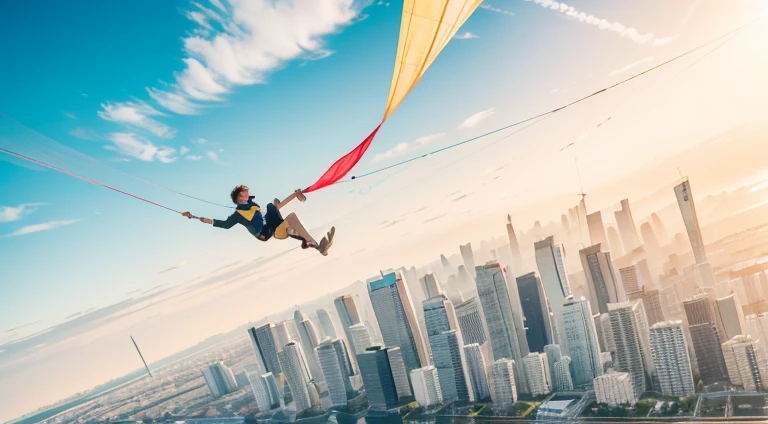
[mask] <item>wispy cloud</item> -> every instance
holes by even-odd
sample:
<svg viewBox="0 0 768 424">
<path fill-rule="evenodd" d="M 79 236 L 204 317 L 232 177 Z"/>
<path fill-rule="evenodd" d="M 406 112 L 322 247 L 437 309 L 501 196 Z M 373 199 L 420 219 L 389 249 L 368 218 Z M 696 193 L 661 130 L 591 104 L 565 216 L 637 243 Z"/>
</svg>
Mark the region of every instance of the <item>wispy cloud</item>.
<svg viewBox="0 0 768 424">
<path fill-rule="evenodd" d="M 84 140 L 93 141 L 102 138 L 94 131 L 84 127 L 76 127 L 67 132 L 77 138 Z"/>
<path fill-rule="evenodd" d="M 469 117 L 462 122 L 458 127 L 458 129 L 464 129 L 471 128 L 475 126 L 495 113 L 496 109 L 495 107 L 489 109 L 478 112 Z"/>
<path fill-rule="evenodd" d="M 572 19 L 595 26 L 601 30 L 607 30 L 615 33 L 622 37 L 627 38 L 639 44 L 644 44 L 649 43 L 656 46 L 665 45 L 672 41 L 672 37 L 658 37 L 654 34 L 650 32 L 642 34 L 634 28 L 625 26 L 624 24 L 617 22 L 611 22 L 605 19 L 599 18 L 579 11 L 565 3 L 552 0 L 524 0 L 528 2 L 532 2 L 550 10 L 563 14 Z"/>
<path fill-rule="evenodd" d="M 158 274 L 162 274 L 168 272 L 182 267 L 186 265 L 188 261 L 186 260 L 182 260 L 177 263 L 166 269 L 159 272 Z"/>
<path fill-rule="evenodd" d="M 75 120 L 79 119 L 78 118 L 74 113 L 68 112 L 63 112 L 63 115 L 68 118 Z"/>
<path fill-rule="evenodd" d="M 190 150 L 189 148 L 185 146 L 181 146 L 179 151 L 181 156 L 185 155 L 190 152 Z"/>
<path fill-rule="evenodd" d="M 150 162 L 156 160 L 163 163 L 169 163 L 177 160 L 175 148 L 163 146 L 157 146 L 150 141 L 134 133 L 114 133 L 109 136 L 109 140 L 114 144 L 105 146 L 105 149 L 111 150 L 140 160 Z"/>
<path fill-rule="evenodd" d="M 74 220 L 56 221 L 51 221 L 46 223 L 27 226 L 23 227 L 16 231 L 12 233 L 6 235 L 5 237 L 13 237 L 30 234 L 32 233 L 49 230 L 60 227 L 76 223 L 81 221 L 79 218 Z"/>
<path fill-rule="evenodd" d="M 654 61 L 656 59 L 653 57 L 644 57 L 644 58 L 626 65 L 620 68 L 614 70 L 609 73 L 609 76 L 614 76 L 625 72 L 644 64 L 649 63 Z"/>
<path fill-rule="evenodd" d="M 479 38 L 479 36 L 473 33 L 469 32 L 466 32 L 462 34 L 458 34 L 454 36 L 454 39 L 462 40 Z"/>
<path fill-rule="evenodd" d="M 150 132 L 156 136 L 164 138 L 173 138 L 176 133 L 175 129 L 150 117 L 165 115 L 143 102 L 133 102 L 129 101 L 120 103 L 105 103 L 101 105 L 102 110 L 98 111 L 98 116 L 103 119 Z"/>
<path fill-rule="evenodd" d="M 212 151 L 208 151 L 207 153 L 206 151 L 206 156 L 212 161 L 220 165 L 226 165 L 226 163 L 221 160 L 218 155 L 217 152 Z"/>
<path fill-rule="evenodd" d="M 207 140 L 204 138 L 195 138 L 189 140 L 194 144 L 202 145 L 207 143 Z"/>
<path fill-rule="evenodd" d="M 425 145 L 446 135 L 446 133 L 437 133 L 418 138 L 411 143 L 403 142 L 399 143 L 385 152 L 375 155 L 371 162 L 375 163 L 397 156 L 414 148 Z"/>
<path fill-rule="evenodd" d="M 184 157 L 186 160 L 197 161 L 201 160 L 204 157 L 200 155 L 188 155 Z"/>
<path fill-rule="evenodd" d="M 481 4 L 480 7 L 481 8 L 492 12 L 504 14 L 510 16 L 514 16 L 514 13 L 507 10 L 501 9 L 488 4 Z"/>
<path fill-rule="evenodd" d="M 46 203 L 27 203 L 14 207 L 0 206 L 0 222 L 11 222 L 19 220 L 25 216 L 34 212 L 37 208 L 37 206 L 42 206 Z"/>
</svg>

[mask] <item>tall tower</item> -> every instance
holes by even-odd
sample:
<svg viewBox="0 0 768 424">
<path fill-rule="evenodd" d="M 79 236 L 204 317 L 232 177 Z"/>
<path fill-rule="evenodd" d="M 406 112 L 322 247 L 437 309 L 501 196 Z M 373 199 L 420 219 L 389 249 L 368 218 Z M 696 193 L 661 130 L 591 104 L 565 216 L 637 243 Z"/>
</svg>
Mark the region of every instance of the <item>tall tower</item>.
<svg viewBox="0 0 768 424">
<path fill-rule="evenodd" d="M 301 343 L 310 370 L 316 382 L 320 382 L 324 381 L 324 377 L 319 365 L 317 357 L 314 350 L 319 344 L 319 338 L 314 325 L 307 315 L 303 313 L 295 315 L 305 318 L 297 324 Z M 300 310 L 296 310 L 297 313 L 301 312 Z"/>
<path fill-rule="evenodd" d="M 460 245 L 460 250 L 461 256 L 465 266 L 472 276 L 476 266 L 475 265 L 474 254 L 472 249 L 471 242 L 464 245 Z"/>
<path fill-rule="evenodd" d="M 564 247 L 560 244 L 555 244 L 553 235 L 534 243 L 536 261 L 544 290 L 555 318 L 553 325 L 554 329 L 552 330 L 554 342 L 560 345 L 565 353 L 568 349 L 563 333 L 562 306 L 566 297 L 572 294 L 565 264 L 565 252 Z"/>
<path fill-rule="evenodd" d="M 628 199 L 623 199 L 621 202 L 621 210 L 614 212 L 615 217 L 619 230 L 623 247 L 625 252 L 630 252 L 640 245 L 640 243 L 636 227 L 632 215 Z"/>
<path fill-rule="evenodd" d="M 623 257 L 624 251 L 619 233 L 615 226 L 609 226 L 607 230 L 607 235 L 609 242 L 610 249 L 607 250 L 613 252 L 614 256 L 619 257 Z"/>
<path fill-rule="evenodd" d="M 517 330 L 518 325 L 522 331 L 522 323 L 518 323 L 513 313 L 508 289 L 505 277 L 498 263 L 492 263 L 477 267 L 477 289 L 490 337 L 494 360 L 505 358 L 514 360 L 516 365 L 515 369 L 516 373 L 515 380 L 518 384 L 521 391 L 525 391 L 525 376 L 522 367 L 522 358 L 528 351 L 527 342 L 524 337 L 517 336 L 523 332 Z"/>
<path fill-rule="evenodd" d="M 707 385 L 719 382 L 728 381 L 728 374 L 721 346 L 720 338 L 712 314 L 711 299 L 705 294 L 700 294 L 687 299 L 683 302 L 695 355 L 702 381 Z"/>
<path fill-rule="evenodd" d="M 549 382 L 546 376 L 545 365 L 540 354 L 531 351 L 523 360 L 529 388 L 530 392 L 534 397 L 550 393 L 551 389 Z"/>
<path fill-rule="evenodd" d="M 557 383 L 553 388 L 554 391 L 565 391 L 572 390 L 574 386 L 571 375 L 570 368 L 572 361 L 569 356 L 564 356 L 557 361 L 556 361 L 552 371 L 553 379 Z"/>
<path fill-rule="evenodd" d="M 687 345 L 682 326 L 682 321 L 668 321 L 655 324 L 650 329 L 651 350 L 655 367 L 657 371 L 662 393 L 667 396 L 686 397 L 694 394 L 694 383 L 688 353 Z"/>
<path fill-rule="evenodd" d="M 332 339 L 336 339 L 336 332 L 332 321 L 329 314 L 326 309 L 322 308 L 316 311 L 322 332 L 323 338 L 328 337 Z"/>
<path fill-rule="evenodd" d="M 236 391 L 238 387 L 233 374 L 232 371 L 221 362 L 217 362 L 209 367 L 202 370 L 203 376 L 207 384 L 210 393 L 213 398 L 217 398 Z"/>
<path fill-rule="evenodd" d="M 641 300 L 632 303 L 628 302 L 609 305 L 609 312 L 614 341 L 616 346 L 616 359 L 618 371 L 630 373 L 635 397 L 639 398 L 646 390 L 650 382 L 651 371 L 646 365 L 651 359 L 648 345 L 643 341 L 648 337 L 647 333 L 648 329 L 644 322 L 644 313 L 640 304 Z"/>
<path fill-rule="evenodd" d="M 457 318 L 465 343 L 468 344 L 476 343 L 482 346 L 486 342 L 488 331 L 485 325 L 485 321 L 477 297 L 474 297 L 456 305 L 455 308 Z"/>
<path fill-rule="evenodd" d="M 517 401 L 517 391 L 515 378 L 516 370 L 515 361 L 508 359 L 498 359 L 491 365 L 491 390 L 493 403 L 503 407 L 511 405 Z"/>
<path fill-rule="evenodd" d="M 563 307 L 565 330 L 568 342 L 571 361 L 572 376 L 573 384 L 577 387 L 583 387 L 590 386 L 595 377 L 602 375 L 599 346 L 591 309 L 588 301 L 584 298 L 577 300 L 571 298 L 567 299 Z"/>
<path fill-rule="evenodd" d="M 513 262 L 512 267 L 513 275 L 517 275 L 521 274 L 523 269 L 524 269 L 524 265 L 520 248 L 512 223 L 510 214 L 507 217 L 507 223 L 506 227 L 510 246 L 512 254 L 512 260 Z"/>
<path fill-rule="evenodd" d="M 740 386 L 749 391 L 763 391 L 764 387 L 758 366 L 758 361 L 755 348 L 754 343 L 750 335 L 738 335 L 727 342 L 723 343 L 722 348 L 724 354 L 730 380 L 733 385 Z"/>
<path fill-rule="evenodd" d="M 351 338 L 350 345 L 357 349 L 354 353 L 357 354 L 364 352 L 371 344 L 371 338 L 368 330 L 366 326 L 362 323 L 351 325 L 348 330 Z"/>
<path fill-rule="evenodd" d="M 272 329 L 275 340 L 277 349 L 279 351 L 283 350 L 283 347 L 292 341 L 300 341 L 300 336 L 295 322 L 291 320 L 286 320 L 276 323 Z"/>
<path fill-rule="evenodd" d="M 586 216 L 587 224 L 591 241 L 591 245 L 600 244 L 604 246 L 608 246 L 608 239 L 607 239 L 601 213 L 600 211 L 596 211 Z"/>
<path fill-rule="evenodd" d="M 388 353 L 389 349 L 385 349 L 378 346 L 373 346 L 366 349 L 366 351 L 357 355 L 357 361 L 359 365 L 364 386 L 366 390 L 369 404 L 372 410 L 387 410 L 398 406 L 398 394 L 391 364 Z M 399 371 L 405 373 L 404 365 Z"/>
<path fill-rule="evenodd" d="M 490 397 L 490 393 L 486 373 L 486 364 L 479 344 L 473 343 L 464 346 L 464 353 L 469 371 L 472 388 L 473 393 L 474 392 L 476 401 L 481 401 Z"/>
<path fill-rule="evenodd" d="M 264 413 L 268 412 L 281 406 L 281 400 L 276 381 L 272 373 L 268 373 L 262 374 L 255 364 L 249 364 L 244 367 L 245 373 L 250 385 L 259 410 Z"/>
<path fill-rule="evenodd" d="M 312 379 L 303 350 L 298 342 L 292 341 L 285 345 L 278 355 L 279 360 L 285 374 L 286 380 L 296 405 L 296 412 L 300 413 L 312 407 L 312 402 L 309 384 Z"/>
<path fill-rule="evenodd" d="M 277 347 L 273 332 L 274 325 L 269 323 L 257 328 L 252 328 L 248 330 L 249 335 L 257 358 L 257 362 L 261 368 L 266 373 L 271 372 L 277 377 L 282 371 L 277 356 Z"/>
<path fill-rule="evenodd" d="M 406 367 L 409 372 L 429 363 L 426 347 L 422 335 L 403 277 L 398 273 L 392 273 L 385 274 L 380 278 L 368 282 L 368 289 L 370 298 L 386 347 L 400 347 Z"/>
<path fill-rule="evenodd" d="M 329 394 L 333 406 L 346 406 L 348 400 L 347 394 L 352 388 L 348 373 L 344 366 L 345 366 L 334 347 L 330 338 L 326 338 L 315 350 L 319 363 L 321 369 L 328 387 Z"/>
<path fill-rule="evenodd" d="M 361 322 L 360 316 L 352 296 L 348 294 L 339 297 L 334 300 L 334 304 L 335 306 L 348 342 L 352 348 L 353 351 L 357 352 L 360 350 L 353 344 L 353 338 L 350 333 L 349 328 L 351 326 Z"/>
<path fill-rule="evenodd" d="M 525 320 L 526 337 L 528 344 L 529 350 L 535 352 L 543 352 L 545 345 L 552 343 L 552 325 L 550 319 L 547 298 L 544 292 L 541 281 L 535 273 L 528 273 L 516 279 L 517 286 L 523 313 Z"/>
<path fill-rule="evenodd" d="M 722 323 L 726 338 L 731 339 L 741 334 L 745 334 L 746 329 L 742 307 L 741 303 L 734 292 L 729 295 L 716 300 L 717 310 Z"/>
<path fill-rule="evenodd" d="M 691 245 L 693 252 L 696 264 L 707 262 L 707 258 L 702 237 L 690 184 L 687 178 L 674 188 L 675 193 Z"/>
<path fill-rule="evenodd" d="M 430 340 L 432 347 L 434 364 L 437 369 L 443 398 L 445 400 L 456 400 L 464 402 L 475 400 L 468 371 L 465 366 L 465 361 L 459 335 L 457 330 L 449 330 L 437 335 L 430 336 Z"/>
<path fill-rule="evenodd" d="M 621 302 L 624 298 L 620 293 L 612 263 L 610 252 L 602 252 L 601 245 L 594 245 L 583 249 L 579 252 L 583 269 L 586 274 L 591 306 L 597 312 L 604 313 L 608 313 L 608 304 Z"/>
<path fill-rule="evenodd" d="M 424 299 L 430 299 L 442 295 L 443 293 L 439 283 L 436 275 L 432 273 L 429 273 L 418 279 L 424 296 Z"/>
</svg>

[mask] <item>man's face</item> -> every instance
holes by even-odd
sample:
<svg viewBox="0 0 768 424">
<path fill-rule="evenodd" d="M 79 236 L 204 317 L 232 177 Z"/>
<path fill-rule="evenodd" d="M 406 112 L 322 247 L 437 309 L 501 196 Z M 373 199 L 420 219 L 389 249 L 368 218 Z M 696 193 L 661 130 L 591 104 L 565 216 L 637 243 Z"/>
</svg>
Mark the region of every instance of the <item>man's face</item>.
<svg viewBox="0 0 768 424">
<path fill-rule="evenodd" d="M 237 199 L 237 203 L 239 204 L 243 204 L 247 203 L 250 196 L 249 195 L 249 190 L 246 186 L 246 188 L 240 192 Z"/>
</svg>

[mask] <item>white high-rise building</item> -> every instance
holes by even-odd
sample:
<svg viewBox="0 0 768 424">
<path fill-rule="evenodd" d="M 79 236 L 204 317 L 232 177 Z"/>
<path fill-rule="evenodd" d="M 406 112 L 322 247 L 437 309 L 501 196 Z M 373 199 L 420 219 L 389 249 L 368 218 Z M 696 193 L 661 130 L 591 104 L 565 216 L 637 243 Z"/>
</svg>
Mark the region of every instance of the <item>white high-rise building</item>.
<svg viewBox="0 0 768 424">
<path fill-rule="evenodd" d="M 523 360 L 530 392 L 534 397 L 550 393 L 552 391 L 548 380 L 544 362 L 540 354 L 532 352 L 527 355 Z"/>
<path fill-rule="evenodd" d="M 210 393 L 213 398 L 217 398 L 236 391 L 238 388 L 234 375 L 230 369 L 220 361 L 202 370 L 202 373 L 208 387 Z"/>
<path fill-rule="evenodd" d="M 572 294 L 570 283 L 568 277 L 566 266 L 565 250 L 562 244 L 556 244 L 552 235 L 540 241 L 534 243 L 535 255 L 537 266 L 543 287 L 545 292 L 555 319 L 553 323 L 553 338 L 554 344 L 560 345 L 564 353 L 568 352 L 568 347 L 563 333 L 562 308 L 563 303 L 566 297 Z"/>
<path fill-rule="evenodd" d="M 429 299 L 441 296 L 443 293 L 440 284 L 436 275 L 432 273 L 429 273 L 418 279 L 424 296 L 424 299 Z"/>
<path fill-rule="evenodd" d="M 317 382 L 324 382 L 324 376 L 320 368 L 317 357 L 314 350 L 319 344 L 319 337 L 312 321 L 306 318 L 297 324 L 301 343 L 304 350 L 305 356 L 313 378 Z M 301 316 L 304 317 L 308 317 L 302 311 Z M 300 310 L 295 311 L 300 313 Z"/>
<path fill-rule="evenodd" d="M 357 354 L 365 351 L 365 346 L 361 350 L 355 345 L 352 337 L 349 331 L 350 327 L 361 322 L 360 316 L 355 303 L 351 295 L 348 294 L 335 298 L 334 303 L 336 309 L 348 342 L 354 352 Z"/>
<path fill-rule="evenodd" d="M 730 380 L 733 385 L 740 386 L 749 391 L 760 391 L 764 390 L 762 379 L 758 365 L 758 360 L 754 343 L 750 335 L 739 335 L 722 344 L 722 348 Z"/>
<path fill-rule="evenodd" d="M 596 400 L 599 403 L 607 404 L 613 407 L 620 405 L 634 405 L 638 402 L 633 389 L 632 379 L 630 374 L 625 372 L 611 372 L 595 378 L 594 385 Z"/>
<path fill-rule="evenodd" d="M 476 282 L 478 293 L 489 333 L 494 359 L 512 359 L 515 363 L 515 379 L 520 392 L 526 392 L 525 376 L 522 364 L 522 358 L 528 351 L 521 320 L 513 313 L 506 278 L 498 263 L 490 263 L 484 266 L 478 266 L 476 270 L 477 276 Z"/>
<path fill-rule="evenodd" d="M 476 268 L 473 249 L 470 242 L 464 245 L 460 245 L 460 251 L 462 259 L 466 268 L 470 273 L 474 273 Z"/>
<path fill-rule="evenodd" d="M 367 284 L 370 298 L 386 347 L 399 347 L 407 370 L 414 370 L 430 363 L 424 338 L 416 318 L 416 314 L 403 275 L 399 271 L 389 273 L 371 280 Z"/>
<path fill-rule="evenodd" d="M 563 309 L 564 327 L 568 342 L 570 355 L 573 384 L 577 387 L 588 387 L 596 377 L 602 374 L 599 345 L 591 309 L 589 302 L 583 297 L 577 301 L 570 296 L 565 302 Z"/>
<path fill-rule="evenodd" d="M 626 253 L 630 252 L 640 245 L 638 234 L 632 215 L 628 199 L 623 199 L 621 202 L 621 210 L 614 212 L 615 217 L 621 238 L 623 248 Z"/>
<path fill-rule="evenodd" d="M 262 374 L 255 364 L 248 364 L 243 368 L 250 385 L 259 410 L 264 413 L 281 406 L 281 398 L 276 381 L 272 373 L 268 373 Z"/>
<path fill-rule="evenodd" d="M 729 295 L 716 300 L 717 309 L 725 335 L 728 340 L 732 339 L 738 335 L 746 333 L 746 326 L 743 313 L 742 305 L 735 292 Z"/>
<path fill-rule="evenodd" d="M 639 279 L 637 271 L 635 265 L 632 265 L 619 269 L 619 272 L 624 290 L 628 295 L 633 293 L 640 292 L 642 284 Z"/>
<path fill-rule="evenodd" d="M 696 264 L 707 262 L 707 258 L 702 237 L 690 184 L 687 178 L 674 188 L 675 193 L 691 245 L 694 255 Z"/>
<path fill-rule="evenodd" d="M 544 353 L 546 354 L 551 376 L 551 384 L 553 391 L 558 390 L 558 385 L 557 376 L 554 370 L 556 362 L 561 360 L 562 356 L 562 352 L 560 346 L 555 344 L 544 345 Z"/>
<path fill-rule="evenodd" d="M 323 338 L 328 337 L 332 339 L 336 339 L 336 333 L 335 328 L 329 314 L 326 309 L 322 308 L 316 311 L 322 332 Z"/>
<path fill-rule="evenodd" d="M 600 244 L 607 247 L 608 245 L 608 241 L 606 235 L 601 213 L 600 211 L 597 211 L 586 216 L 587 224 L 591 242 L 591 245 Z"/>
<path fill-rule="evenodd" d="M 554 376 L 553 380 L 557 383 L 553 389 L 555 391 L 563 391 L 572 390 L 574 386 L 571 375 L 570 368 L 572 362 L 570 356 L 563 356 L 561 359 L 555 362 L 552 373 Z"/>
<path fill-rule="evenodd" d="M 602 252 L 602 245 L 594 245 L 579 251 L 582 267 L 587 278 L 587 284 L 592 308 L 595 312 L 608 313 L 608 304 L 622 301 L 624 296 L 617 282 L 611 259 L 611 252 Z"/>
<path fill-rule="evenodd" d="M 627 300 L 632 301 L 641 299 L 643 303 L 643 307 L 645 311 L 649 327 L 650 326 L 659 322 L 665 321 L 665 314 L 662 307 L 662 304 L 659 290 L 649 290 L 644 287 L 642 291 L 634 293 L 630 293 Z"/>
<path fill-rule="evenodd" d="M 397 394 L 398 399 L 412 395 L 410 384 L 408 378 L 408 372 L 403 359 L 402 350 L 398 347 L 386 348 L 389 363 Z"/>
<path fill-rule="evenodd" d="M 476 401 L 480 401 L 489 398 L 490 394 L 487 378 L 487 367 L 479 344 L 474 343 L 463 346 L 464 354 L 468 368 L 472 387 Z"/>
<path fill-rule="evenodd" d="M 460 329 L 465 343 L 469 344 L 476 343 L 480 345 L 485 344 L 488 338 L 484 317 L 477 297 L 473 297 L 455 305 L 455 310 Z"/>
<path fill-rule="evenodd" d="M 275 341 L 275 344 L 278 352 L 283 350 L 284 346 L 293 341 L 300 342 L 301 340 L 296 323 L 292 320 L 286 320 L 276 323 L 272 329 Z"/>
<path fill-rule="evenodd" d="M 639 398 L 647 389 L 651 379 L 652 371 L 648 364 L 652 360 L 650 352 L 650 343 L 645 341 L 649 336 L 641 301 L 609 304 L 609 312 L 613 337 L 616 347 L 616 367 L 618 371 L 631 373 L 632 382 L 635 393 L 635 398 Z"/>
<path fill-rule="evenodd" d="M 417 401 L 421 406 L 428 407 L 442 402 L 443 400 L 437 370 L 433 364 L 428 366 L 411 371 L 411 379 L 414 395 Z"/>
<path fill-rule="evenodd" d="M 593 320 L 594 320 L 599 342 L 601 346 L 601 352 L 607 352 L 612 353 L 616 351 L 616 347 L 614 342 L 609 313 L 598 314 L 600 313 L 593 315 Z"/>
<path fill-rule="evenodd" d="M 650 329 L 651 350 L 662 393 L 663 395 L 682 397 L 693 395 L 695 391 L 687 344 L 683 330 L 682 321 L 667 321 L 655 324 Z"/>
<path fill-rule="evenodd" d="M 515 378 L 515 365 L 513 360 L 505 359 L 499 359 L 494 362 L 491 367 L 491 394 L 494 404 L 505 405 L 511 405 L 517 401 L 517 394 Z"/>
<path fill-rule="evenodd" d="M 349 377 L 343 368 L 343 366 L 330 338 L 326 338 L 315 349 L 315 354 L 317 355 L 318 361 L 328 387 L 329 395 L 333 406 L 345 406 L 348 400 L 347 395 L 347 390 L 350 386 Z"/>
<path fill-rule="evenodd" d="M 355 354 L 363 353 L 366 349 L 366 348 L 372 345 L 371 338 L 368 330 L 366 326 L 362 323 L 358 323 L 349 327 L 348 332 L 352 338 L 352 344 L 355 350 Z"/>
<path fill-rule="evenodd" d="M 278 352 L 278 359 L 285 375 L 286 380 L 296 405 L 296 412 L 300 413 L 312 407 L 312 400 L 309 387 L 312 378 L 300 343 L 292 341 L 284 346 L 282 350 Z"/>
</svg>

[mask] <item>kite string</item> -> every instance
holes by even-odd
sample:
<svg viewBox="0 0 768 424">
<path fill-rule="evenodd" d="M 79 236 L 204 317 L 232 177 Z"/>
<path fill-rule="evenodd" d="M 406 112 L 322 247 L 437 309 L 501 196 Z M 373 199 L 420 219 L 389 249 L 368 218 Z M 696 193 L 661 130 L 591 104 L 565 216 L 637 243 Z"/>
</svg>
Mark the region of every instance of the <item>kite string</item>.
<svg viewBox="0 0 768 424">
<path fill-rule="evenodd" d="M 737 28 L 696 47 L 678 55 L 668 60 L 609 86 L 582 97 L 564 105 L 554 109 L 522 120 L 517 122 L 491 131 L 474 137 L 403 161 L 356 176 L 352 176 L 351 179 L 358 179 L 372 175 L 386 170 L 391 169 L 422 158 L 448 150 L 510 128 L 541 117 L 556 113 L 614 88 L 680 59 L 697 51 L 724 38 L 729 38 L 715 48 L 715 50 L 737 35 L 736 34 L 755 22 L 763 18 L 757 18 Z M 694 66 L 698 61 L 693 64 Z"/>
<path fill-rule="evenodd" d="M 180 214 L 182 214 L 182 212 L 152 201 L 97 181 L 71 172 L 26 156 L 15 152 L 0 148 L 0 152 L 32 163 L 41 166 L 51 169 L 82 180 L 117 192 L 134 198 L 173 212 Z"/>
</svg>

